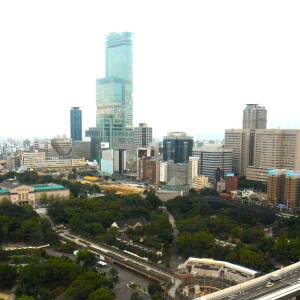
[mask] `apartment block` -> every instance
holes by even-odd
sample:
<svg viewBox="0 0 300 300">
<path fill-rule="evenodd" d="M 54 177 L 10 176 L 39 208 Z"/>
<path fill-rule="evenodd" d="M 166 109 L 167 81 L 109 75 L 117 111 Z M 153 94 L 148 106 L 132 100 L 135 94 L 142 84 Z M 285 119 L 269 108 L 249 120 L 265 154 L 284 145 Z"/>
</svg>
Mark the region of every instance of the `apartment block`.
<svg viewBox="0 0 300 300">
<path fill-rule="evenodd" d="M 275 169 L 269 171 L 267 181 L 267 202 L 275 206 L 282 205 L 291 208 L 300 208 L 300 172 L 282 169 Z"/>
</svg>

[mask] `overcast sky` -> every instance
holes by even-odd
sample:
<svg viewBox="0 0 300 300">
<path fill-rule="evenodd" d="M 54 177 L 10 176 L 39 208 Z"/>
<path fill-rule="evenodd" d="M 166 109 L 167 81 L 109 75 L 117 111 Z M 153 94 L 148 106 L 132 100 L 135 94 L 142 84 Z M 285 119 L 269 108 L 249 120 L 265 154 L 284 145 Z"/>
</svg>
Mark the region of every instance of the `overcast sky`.
<svg viewBox="0 0 300 300">
<path fill-rule="evenodd" d="M 146 122 L 154 128 L 154 135 L 159 138 L 169 131 L 185 131 L 198 137 L 222 135 L 225 128 L 240 128 L 242 123 L 242 111 L 246 103 L 260 103 L 268 108 L 268 126 L 274 128 L 300 128 L 300 1 L 253 0 L 249 1 L 182 0 L 120 1 L 30 0 L 0 1 L 0 137 L 8 136 L 21 137 L 46 136 L 50 137 L 59 134 L 69 134 L 69 110 L 71 106 L 82 106 L 84 130 L 95 125 L 95 79 L 104 76 L 104 56 L 105 36 L 112 31 L 133 31 L 134 83 L 134 123 Z"/>
</svg>

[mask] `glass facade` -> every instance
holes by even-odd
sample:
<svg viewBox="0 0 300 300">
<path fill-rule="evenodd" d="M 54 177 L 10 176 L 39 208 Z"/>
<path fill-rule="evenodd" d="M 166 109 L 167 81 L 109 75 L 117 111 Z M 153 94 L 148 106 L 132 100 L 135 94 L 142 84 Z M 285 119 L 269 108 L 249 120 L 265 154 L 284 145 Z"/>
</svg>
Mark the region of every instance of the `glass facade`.
<svg viewBox="0 0 300 300">
<path fill-rule="evenodd" d="M 174 133 L 170 133 L 170 135 L 166 137 L 164 137 L 163 144 L 163 159 L 164 161 L 168 161 L 172 160 L 176 163 L 186 163 L 189 161 L 189 157 L 192 156 L 193 146 L 193 138 L 188 136 L 185 133 L 175 132 Z"/>
<path fill-rule="evenodd" d="M 128 145 L 133 143 L 132 122 L 132 48 L 131 33 L 125 32 L 121 33 L 112 33 L 107 36 L 106 43 L 106 78 L 96 80 L 96 102 L 97 106 L 96 119 L 96 126 L 99 131 L 101 142 L 109 142 L 111 148 L 123 148 L 128 149 Z"/>
<path fill-rule="evenodd" d="M 79 107 L 73 107 L 70 112 L 70 129 L 71 133 L 70 134 L 73 141 L 82 141 L 82 112 Z"/>
<path fill-rule="evenodd" d="M 106 78 L 111 77 L 120 78 L 128 81 L 132 81 L 132 43 L 131 38 L 132 34 L 128 32 L 123 32 L 121 33 L 112 33 L 107 36 L 106 43 Z"/>
</svg>

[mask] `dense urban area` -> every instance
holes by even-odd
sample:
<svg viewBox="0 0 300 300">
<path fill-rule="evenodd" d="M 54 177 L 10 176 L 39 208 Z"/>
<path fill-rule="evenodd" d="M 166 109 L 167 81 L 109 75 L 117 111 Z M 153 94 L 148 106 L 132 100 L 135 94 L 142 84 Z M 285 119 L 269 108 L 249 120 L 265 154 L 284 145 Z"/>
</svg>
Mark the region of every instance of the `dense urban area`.
<svg viewBox="0 0 300 300">
<path fill-rule="evenodd" d="M 130 32 L 110 33 L 106 39 L 105 77 L 96 80 L 96 127 L 91 127 L 83 133 L 81 108 L 73 106 L 70 111 L 70 136 L 57 136 L 52 138 L 0 139 L 0 299 L 33 300 L 81 300 L 206 299 L 216 293 L 216 299 L 249 299 L 282 291 L 298 296 L 300 278 L 298 262 L 300 258 L 300 129 L 267 129 L 267 108 L 258 104 L 245 104 L 242 128 L 225 130 L 224 139 L 196 139 L 184 132 L 170 132 L 160 141 L 153 138 L 152 128 L 143 122 L 133 127 L 132 74 L 132 36 Z M 226 298 L 221 293 L 238 285 L 241 289 Z"/>
</svg>

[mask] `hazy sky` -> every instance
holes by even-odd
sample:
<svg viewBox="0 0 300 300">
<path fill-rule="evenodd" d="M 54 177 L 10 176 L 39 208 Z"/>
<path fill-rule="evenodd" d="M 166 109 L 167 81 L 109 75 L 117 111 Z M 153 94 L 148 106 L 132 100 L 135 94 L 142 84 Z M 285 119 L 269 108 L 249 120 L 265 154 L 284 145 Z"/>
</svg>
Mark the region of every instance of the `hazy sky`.
<svg viewBox="0 0 300 300">
<path fill-rule="evenodd" d="M 300 128 L 300 1 L 253 0 L 249 1 L 182 0 L 134 1 L 126 0 L 86 1 L 64 0 L 10 1 L 0 1 L 0 137 L 52 136 L 58 134 L 69 134 L 69 110 L 71 106 L 82 106 L 84 130 L 95 125 L 95 79 L 104 76 L 104 47 L 106 34 L 113 31 L 133 31 L 134 79 L 134 123 L 146 122 L 154 128 L 154 135 L 161 137 L 169 131 L 181 130 L 196 135 L 207 134 L 211 135 L 222 134 L 225 128 L 240 128 L 242 121 L 242 113 L 245 103 L 259 103 L 268 107 L 268 127 Z"/>
</svg>

